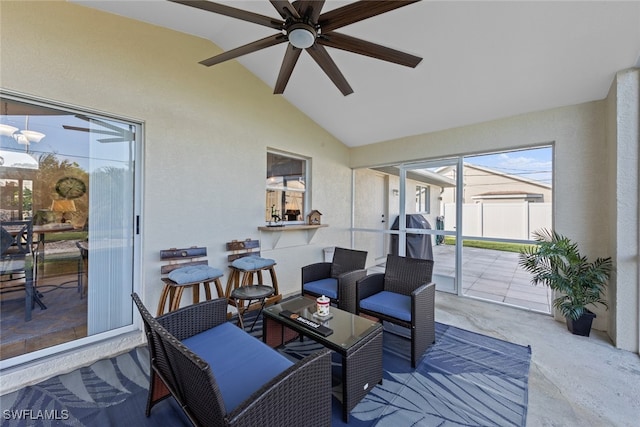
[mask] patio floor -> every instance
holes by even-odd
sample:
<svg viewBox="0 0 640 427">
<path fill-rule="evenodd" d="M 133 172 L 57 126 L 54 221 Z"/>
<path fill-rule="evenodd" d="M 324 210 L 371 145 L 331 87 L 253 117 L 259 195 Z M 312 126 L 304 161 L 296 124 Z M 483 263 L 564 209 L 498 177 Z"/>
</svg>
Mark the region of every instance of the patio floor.
<svg viewBox="0 0 640 427">
<path fill-rule="evenodd" d="M 551 313 L 551 293 L 548 287 L 531 285 L 531 275 L 518 266 L 518 253 L 468 247 L 463 247 L 462 282 L 462 291 L 463 295 L 484 300 L 494 301 L 547 314 Z M 433 245 L 434 266 L 433 279 L 440 291 L 453 291 L 453 280 L 455 276 L 455 245 Z M 383 272 L 383 265 L 370 268 L 369 272 Z M 449 290 L 444 283 L 451 283 Z"/>
</svg>

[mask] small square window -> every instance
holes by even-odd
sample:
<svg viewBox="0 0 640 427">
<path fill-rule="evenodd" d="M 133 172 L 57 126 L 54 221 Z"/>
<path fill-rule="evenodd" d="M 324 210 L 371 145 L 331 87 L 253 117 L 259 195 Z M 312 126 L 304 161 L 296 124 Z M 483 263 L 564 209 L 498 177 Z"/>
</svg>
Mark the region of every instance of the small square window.
<svg viewBox="0 0 640 427">
<path fill-rule="evenodd" d="M 299 223 L 304 222 L 307 192 L 307 175 L 308 161 L 304 158 L 273 152 L 267 152 L 266 186 L 266 206 L 265 221 L 271 224 L 278 223 Z"/>
</svg>

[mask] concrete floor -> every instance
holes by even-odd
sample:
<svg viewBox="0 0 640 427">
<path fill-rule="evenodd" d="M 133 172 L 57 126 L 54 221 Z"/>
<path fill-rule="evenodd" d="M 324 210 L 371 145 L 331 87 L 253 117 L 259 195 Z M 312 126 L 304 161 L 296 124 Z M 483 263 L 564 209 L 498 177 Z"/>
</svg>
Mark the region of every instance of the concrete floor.
<svg viewBox="0 0 640 427">
<path fill-rule="evenodd" d="M 551 293 L 546 286 L 536 286 L 531 284 L 531 274 L 527 272 L 518 266 L 519 253 L 469 247 L 463 247 L 462 264 L 462 291 L 463 295 L 486 300 L 499 302 L 545 313 L 551 313 Z M 434 281 L 438 284 L 446 285 L 444 290 L 452 291 L 455 274 L 455 245 L 434 245 L 433 250 L 434 262 Z"/>
<path fill-rule="evenodd" d="M 436 292 L 436 321 L 523 345 L 531 345 L 532 357 L 529 379 L 529 400 L 527 426 L 535 427 L 542 426 L 598 426 L 640 426 L 640 358 L 638 354 L 616 349 L 606 334 L 593 330 L 590 337 L 575 336 L 568 332 L 565 324 L 554 320 L 551 316 L 497 304 L 459 297 L 442 292 Z"/>
</svg>

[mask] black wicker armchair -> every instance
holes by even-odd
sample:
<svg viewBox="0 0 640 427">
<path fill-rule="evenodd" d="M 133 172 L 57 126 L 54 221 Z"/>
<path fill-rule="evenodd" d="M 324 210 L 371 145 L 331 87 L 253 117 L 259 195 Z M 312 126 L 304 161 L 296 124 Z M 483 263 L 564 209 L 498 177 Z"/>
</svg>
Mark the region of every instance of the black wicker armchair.
<svg viewBox="0 0 640 427">
<path fill-rule="evenodd" d="M 331 302 L 343 310 L 354 313 L 356 309 L 356 281 L 366 276 L 365 266 L 368 252 L 364 251 L 336 247 L 334 252 L 333 261 L 317 263 L 302 267 L 302 294 L 318 297 L 322 295 L 330 298 Z"/>
<path fill-rule="evenodd" d="M 275 350 L 226 321 L 227 300 L 223 298 L 203 302 L 185 307 L 156 318 L 150 314 L 135 292 L 132 296 L 143 319 L 150 352 L 150 382 L 146 413 L 148 417 L 154 404 L 172 395 L 195 426 L 276 426 L 299 425 L 300 420 L 313 420 L 314 425 L 331 426 L 331 358 L 329 350 L 323 349 L 295 363 L 285 358 Z M 278 373 L 272 376 L 276 364 Z"/>
<path fill-rule="evenodd" d="M 388 255 L 385 273 L 372 274 L 357 282 L 357 314 L 364 314 L 405 327 L 409 328 L 411 333 L 411 365 L 415 368 L 418 361 L 430 345 L 435 342 L 435 285 L 432 281 L 433 261 Z"/>
</svg>

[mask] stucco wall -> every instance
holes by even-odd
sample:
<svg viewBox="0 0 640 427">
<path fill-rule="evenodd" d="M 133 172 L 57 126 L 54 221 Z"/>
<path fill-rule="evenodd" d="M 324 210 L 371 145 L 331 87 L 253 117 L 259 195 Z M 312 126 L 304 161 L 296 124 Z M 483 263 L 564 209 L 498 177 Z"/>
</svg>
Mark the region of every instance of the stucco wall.
<svg viewBox="0 0 640 427">
<path fill-rule="evenodd" d="M 610 294 L 611 303 L 615 308 L 609 315 L 612 325 L 610 334 L 620 348 L 638 352 L 640 339 L 640 266 L 639 262 L 640 244 L 639 214 L 640 208 L 639 196 L 640 162 L 640 69 L 630 69 L 618 73 L 612 85 L 607 101 L 607 144 L 609 148 L 609 164 L 613 172 L 609 176 L 607 181 L 609 188 L 609 209 L 614 219 L 611 226 L 610 250 L 616 261 L 616 266 Z"/>
<path fill-rule="evenodd" d="M 0 86 L 5 89 L 75 106 L 138 120 L 144 123 L 143 200 L 141 245 L 142 269 L 135 288 L 154 312 L 161 291 L 159 250 L 171 247 L 207 246 L 211 265 L 225 268 L 227 264 L 224 243 L 233 239 L 265 238 L 256 227 L 264 225 L 266 150 L 271 147 L 312 158 L 311 208 L 323 212 L 322 220 L 331 226 L 313 233 L 292 232 L 275 247 L 263 251 L 263 255 L 278 260 L 277 271 L 282 294 L 300 290 L 300 266 L 323 259 L 322 247 L 333 245 L 349 245 L 351 171 L 347 165 L 348 149 L 282 98 L 272 94 L 273 90 L 234 61 L 209 68 L 201 66 L 198 61 L 221 51 L 209 41 L 61 1 L 49 2 L 21 2 L 1 1 L 0 6 Z M 124 349 L 109 343 L 76 353 L 76 357 L 46 363 L 59 371 L 67 370 Z M 37 381 L 46 369 L 36 366 L 31 369 L 22 369 L 19 376 L 2 375 L 2 393 L 12 385 Z"/>
</svg>

